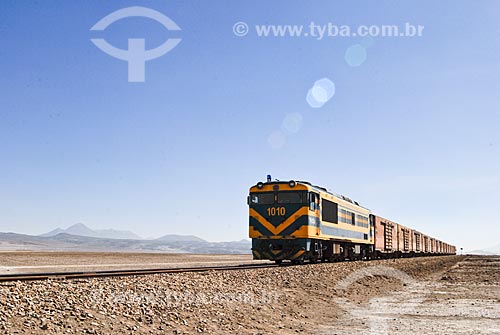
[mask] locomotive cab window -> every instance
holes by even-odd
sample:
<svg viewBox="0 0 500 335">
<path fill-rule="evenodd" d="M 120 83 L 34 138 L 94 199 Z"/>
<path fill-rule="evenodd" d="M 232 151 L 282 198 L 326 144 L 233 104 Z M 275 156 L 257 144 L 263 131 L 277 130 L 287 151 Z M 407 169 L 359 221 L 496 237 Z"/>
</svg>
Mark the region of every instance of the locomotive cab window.
<svg viewBox="0 0 500 335">
<path fill-rule="evenodd" d="M 305 202 L 305 192 L 282 192 L 278 193 L 278 204 L 301 204 Z"/>
<path fill-rule="evenodd" d="M 319 208 L 319 198 L 320 200 L 319 194 L 314 193 L 310 192 L 312 193 L 309 193 L 309 202 L 310 210 L 314 211 Z"/>
<path fill-rule="evenodd" d="M 270 192 L 266 193 L 255 193 L 250 195 L 250 205 L 269 204 L 274 204 L 274 193 Z"/>
</svg>

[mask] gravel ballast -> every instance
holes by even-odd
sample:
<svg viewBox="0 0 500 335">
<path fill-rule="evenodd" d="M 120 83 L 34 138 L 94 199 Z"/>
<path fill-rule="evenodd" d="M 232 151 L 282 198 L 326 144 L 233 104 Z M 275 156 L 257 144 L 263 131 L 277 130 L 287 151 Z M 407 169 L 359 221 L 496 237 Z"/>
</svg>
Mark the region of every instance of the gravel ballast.
<svg viewBox="0 0 500 335">
<path fill-rule="evenodd" d="M 384 265 L 400 270 L 417 279 L 448 269 L 459 260 L 460 256 L 450 256 L 363 262 L 349 262 L 234 271 L 168 274 L 96 279 L 4 283 L 0 285 L 0 333 L 59 334 L 85 333 L 90 334 L 154 334 L 235 333 L 240 334 L 299 333 L 310 334 L 320 325 L 331 324 L 345 312 L 333 300 L 340 295 L 348 294 L 355 300 L 360 300 L 401 284 L 393 279 L 380 277 L 362 281 L 348 292 L 339 292 L 336 288 L 337 282 L 354 271 L 368 267 Z"/>
</svg>

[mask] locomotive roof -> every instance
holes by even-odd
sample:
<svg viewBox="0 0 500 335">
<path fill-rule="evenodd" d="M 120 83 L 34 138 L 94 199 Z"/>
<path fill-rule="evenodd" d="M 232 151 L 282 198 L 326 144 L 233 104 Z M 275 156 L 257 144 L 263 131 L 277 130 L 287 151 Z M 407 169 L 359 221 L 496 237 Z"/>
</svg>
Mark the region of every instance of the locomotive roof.
<svg viewBox="0 0 500 335">
<path fill-rule="evenodd" d="M 299 183 L 304 184 L 308 186 L 317 191 L 326 193 L 336 197 L 365 209 L 368 209 L 357 202 L 343 195 L 335 193 L 331 191 L 330 191 L 324 187 L 318 186 L 306 181 L 303 181 L 295 180 L 296 183 Z M 263 184 L 287 184 L 291 181 L 284 181 L 274 180 L 276 181 L 267 182 L 263 182 Z"/>
<path fill-rule="evenodd" d="M 365 208 L 356 201 L 353 200 L 343 195 L 330 191 L 323 187 L 311 184 L 310 182 L 302 181 L 297 181 L 298 183 L 302 183 L 308 185 L 314 189 L 327 193 L 343 200 L 351 203 L 363 208 Z"/>
</svg>

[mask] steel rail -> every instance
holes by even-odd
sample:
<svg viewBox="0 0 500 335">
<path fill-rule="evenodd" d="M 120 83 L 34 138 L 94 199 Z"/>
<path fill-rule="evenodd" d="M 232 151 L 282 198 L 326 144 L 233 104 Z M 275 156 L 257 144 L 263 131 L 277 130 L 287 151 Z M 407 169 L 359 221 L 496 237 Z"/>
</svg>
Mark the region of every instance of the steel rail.
<svg viewBox="0 0 500 335">
<path fill-rule="evenodd" d="M 66 272 L 27 273 L 9 274 L 4 274 L 0 275 L 0 282 L 25 281 L 54 280 L 79 279 L 107 277 L 114 277 L 135 276 L 156 274 L 171 273 L 203 272 L 212 271 L 223 271 L 236 270 L 257 269 L 279 267 L 275 264 L 240 264 L 242 265 L 222 266 L 217 266 L 178 268 L 135 269 L 125 270 L 110 270 L 88 271 Z"/>
</svg>

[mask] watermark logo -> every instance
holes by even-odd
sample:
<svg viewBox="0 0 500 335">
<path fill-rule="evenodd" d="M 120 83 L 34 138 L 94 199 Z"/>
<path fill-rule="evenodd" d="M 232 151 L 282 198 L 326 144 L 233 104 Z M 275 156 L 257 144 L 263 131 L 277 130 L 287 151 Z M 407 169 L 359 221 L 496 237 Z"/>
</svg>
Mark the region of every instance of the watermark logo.
<svg viewBox="0 0 500 335">
<path fill-rule="evenodd" d="M 277 25 L 273 24 L 258 24 L 250 25 L 245 22 L 240 21 L 233 24 L 233 32 L 235 36 L 242 37 L 247 36 L 249 33 L 260 38 L 308 38 L 318 40 L 322 40 L 326 38 L 372 37 L 408 38 L 423 37 L 424 25 L 407 22 L 403 24 L 360 25 L 340 25 L 330 22 L 323 24 L 319 24 L 312 21 L 308 24 Z"/>
<path fill-rule="evenodd" d="M 418 282 L 406 273 L 391 267 L 381 266 L 373 266 L 355 271 L 338 283 L 334 288 L 341 295 L 333 298 L 337 305 L 346 311 L 354 318 L 362 318 L 367 323 L 368 329 L 368 334 L 374 334 L 387 335 L 393 332 L 390 328 L 395 316 L 411 314 L 425 299 L 426 294 L 425 283 Z M 363 279 L 377 276 L 379 277 L 396 279 L 403 283 L 406 288 L 402 291 L 382 297 L 371 298 L 368 304 L 356 304 L 342 294 L 347 291 L 350 286 Z"/>
<path fill-rule="evenodd" d="M 145 62 L 163 56 L 174 48 L 181 42 L 181 38 L 172 38 L 168 39 L 161 45 L 153 49 L 145 50 L 145 39 L 132 38 L 128 39 L 128 50 L 119 49 L 108 43 L 105 39 L 90 39 L 99 49 L 111 56 L 128 62 L 128 82 L 145 82 Z M 161 23 L 167 30 L 174 31 L 181 31 L 180 27 L 168 17 L 158 11 L 148 8 L 136 6 L 121 9 L 113 12 L 103 18 L 94 25 L 90 30 L 93 31 L 103 31 L 110 25 L 115 22 L 124 18 L 135 17 L 146 17 Z"/>
<path fill-rule="evenodd" d="M 248 34 L 249 30 L 249 29 L 248 25 L 244 22 L 238 22 L 233 25 L 233 33 L 237 36 L 242 37 Z"/>
<path fill-rule="evenodd" d="M 259 292 L 236 291 L 230 292 L 219 291 L 215 292 L 206 292 L 195 290 L 172 291 L 167 289 L 163 291 L 154 293 L 142 292 L 127 290 L 110 294 L 107 293 L 102 290 L 94 290 L 90 296 L 94 308 L 103 303 L 111 303 L 114 305 L 126 305 L 130 308 L 130 305 L 140 305 L 159 306 L 173 308 L 180 308 L 189 306 L 194 307 L 202 307 L 208 305 L 223 304 L 227 306 L 249 304 L 254 306 L 271 305 L 279 304 L 280 294 L 276 291 L 271 291 L 263 290 Z"/>
</svg>

